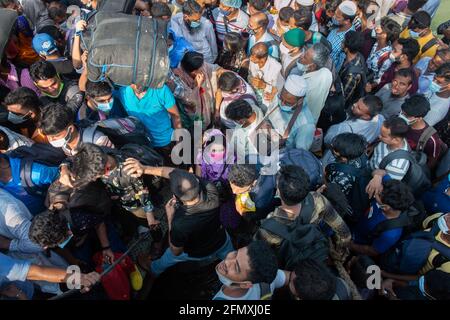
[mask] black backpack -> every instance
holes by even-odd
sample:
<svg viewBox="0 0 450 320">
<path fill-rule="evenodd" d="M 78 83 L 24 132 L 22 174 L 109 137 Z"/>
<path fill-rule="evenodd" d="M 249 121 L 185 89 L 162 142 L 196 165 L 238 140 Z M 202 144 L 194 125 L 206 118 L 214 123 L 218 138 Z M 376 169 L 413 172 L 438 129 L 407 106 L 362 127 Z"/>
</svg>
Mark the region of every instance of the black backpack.
<svg viewBox="0 0 450 320">
<path fill-rule="evenodd" d="M 296 218 L 294 222 L 289 225 L 283 224 L 274 217 L 269 218 L 263 221 L 260 228 L 268 231 L 282 238 L 283 240 L 277 254 L 280 268 L 284 270 L 292 271 L 299 261 L 306 259 L 315 259 L 319 261 L 326 261 L 329 251 L 329 242 L 317 225 L 310 223 L 314 208 L 314 202 L 310 203 L 305 200 L 300 216 Z"/>
<path fill-rule="evenodd" d="M 335 171 L 341 172 L 352 176 L 356 179 L 351 189 L 347 199 L 352 209 L 351 215 L 347 217 L 348 221 L 353 223 L 357 223 L 360 219 L 366 212 L 370 205 L 370 200 L 366 191 L 367 185 L 371 179 L 371 174 L 367 167 L 357 168 L 351 165 L 343 163 L 332 163 L 326 166 L 325 172 L 328 174 L 328 172 Z"/>
<path fill-rule="evenodd" d="M 48 188 L 45 188 L 34 184 L 31 178 L 32 174 L 32 167 L 33 163 L 38 163 L 52 167 L 57 167 L 67 158 L 61 148 L 56 148 L 49 144 L 36 143 L 30 146 L 22 146 L 8 153 L 8 156 L 12 158 L 17 158 L 21 159 L 20 174 L 21 183 L 28 194 L 34 195 L 45 196 Z"/>
<path fill-rule="evenodd" d="M 380 169 L 384 170 L 388 164 L 395 160 L 401 159 L 405 159 L 409 161 L 410 165 L 406 174 L 402 180 L 404 182 L 410 187 L 414 194 L 416 196 L 420 195 L 431 187 L 431 183 L 428 174 L 428 168 L 426 164 L 426 158 L 425 154 L 421 153 L 416 153 L 410 152 L 403 150 L 397 150 L 390 153 L 381 160 L 379 167 Z M 421 158 L 417 160 L 416 156 Z"/>
</svg>

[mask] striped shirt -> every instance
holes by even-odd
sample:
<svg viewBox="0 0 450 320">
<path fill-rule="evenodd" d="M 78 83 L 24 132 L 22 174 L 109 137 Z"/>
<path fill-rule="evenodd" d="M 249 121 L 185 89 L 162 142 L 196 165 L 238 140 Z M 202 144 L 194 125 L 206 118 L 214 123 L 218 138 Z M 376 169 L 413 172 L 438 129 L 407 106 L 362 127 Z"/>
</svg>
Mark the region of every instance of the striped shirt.
<svg viewBox="0 0 450 320">
<path fill-rule="evenodd" d="M 386 170 L 387 174 L 393 179 L 398 180 L 402 180 L 406 174 L 409 168 L 410 164 L 409 160 L 403 159 L 396 159 L 389 163 L 384 170 Z M 369 162 L 369 166 L 371 170 L 379 169 L 379 166 L 384 157 L 386 157 L 389 153 L 393 152 L 398 149 L 393 150 L 389 149 L 388 145 L 382 142 L 380 142 L 376 147 L 372 156 Z M 409 151 L 409 146 L 405 138 L 403 142 L 402 150 Z"/>
<path fill-rule="evenodd" d="M 216 26 L 217 36 L 219 41 L 223 42 L 225 34 L 229 32 L 235 32 L 240 33 L 246 29 L 248 25 L 249 17 L 244 11 L 240 10 L 239 11 L 238 15 L 235 19 L 227 21 L 227 27 L 225 26 L 224 19 L 224 15 L 220 12 L 218 8 L 213 10 L 213 15 Z"/>
<path fill-rule="evenodd" d="M 339 72 L 342 66 L 345 59 L 345 54 L 343 51 L 342 46 L 346 33 L 351 30 L 353 31 L 355 30 L 354 26 L 351 26 L 348 30 L 340 32 L 338 28 L 333 29 L 328 36 L 327 39 L 330 43 L 332 48 L 331 56 L 337 71 Z"/>
</svg>

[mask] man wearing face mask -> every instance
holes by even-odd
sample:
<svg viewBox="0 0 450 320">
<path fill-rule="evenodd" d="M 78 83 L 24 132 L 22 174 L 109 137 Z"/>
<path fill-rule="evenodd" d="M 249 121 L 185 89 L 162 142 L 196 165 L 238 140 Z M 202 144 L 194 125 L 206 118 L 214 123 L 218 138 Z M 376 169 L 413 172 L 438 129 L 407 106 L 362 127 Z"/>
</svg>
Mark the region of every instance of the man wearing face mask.
<svg viewBox="0 0 450 320">
<path fill-rule="evenodd" d="M 427 164 L 430 169 L 434 169 L 440 157 L 444 154 L 447 147 L 439 137 L 436 131 L 425 122 L 424 118 L 430 110 L 430 103 L 423 95 L 415 95 L 406 100 L 401 107 L 401 112 L 400 116 L 409 124 L 409 130 L 407 133 L 406 138 L 411 149 L 416 151 L 423 152 L 427 155 Z M 427 131 L 432 130 L 426 137 L 427 137 L 426 141 L 422 141 L 422 136 L 426 130 Z"/>
<path fill-rule="evenodd" d="M 333 24 L 335 28 L 331 31 L 327 38 L 330 43 L 332 48 L 331 55 L 335 66 L 337 71 L 339 72 L 345 59 L 345 54 L 342 47 L 346 33 L 351 30 L 355 30 L 353 24 L 352 24 L 357 12 L 357 7 L 355 3 L 351 1 L 343 1 L 338 7 L 332 19 Z"/>
<path fill-rule="evenodd" d="M 62 80 L 51 62 L 45 61 L 39 61 L 30 66 L 30 74 L 35 84 L 42 94 L 41 100 L 44 105 L 50 103 L 60 103 L 66 105 L 75 114 L 76 114 L 84 102 L 84 95 L 80 90 L 77 83 L 72 81 Z"/>
<path fill-rule="evenodd" d="M 403 31 L 400 35 L 400 38 L 408 38 L 410 37 L 417 40 L 420 46 L 420 50 L 418 54 L 414 59 L 412 64 L 416 64 L 421 58 L 428 57 L 432 57 L 435 55 L 438 48 L 438 40 L 433 34 L 430 27 L 431 25 L 431 17 L 427 12 L 423 11 L 419 11 L 413 15 L 408 25 L 408 28 Z"/>
<path fill-rule="evenodd" d="M 433 58 L 427 57 L 420 59 L 414 67 L 420 72 L 419 81 L 419 88 L 418 93 L 428 95 L 430 94 L 430 87 L 431 83 L 434 79 L 435 73 L 437 69 L 445 63 L 450 62 L 450 48 L 445 49 L 439 49 Z"/>
<path fill-rule="evenodd" d="M 278 45 L 271 34 L 268 31 L 268 27 L 269 21 L 268 17 L 265 13 L 261 12 L 257 12 L 250 17 L 248 27 L 248 31 L 250 35 L 248 43 L 248 47 L 247 51 L 249 54 L 253 46 L 259 43 L 265 43 L 268 47 L 269 55 L 275 59 L 279 60 L 280 58 L 279 50 Z"/>
<path fill-rule="evenodd" d="M 254 241 L 247 246 L 235 251 L 229 253 L 224 260 L 216 266 L 216 272 L 220 281 L 223 285 L 220 290 L 213 298 L 213 300 L 260 300 L 269 299 L 272 295 L 275 289 L 283 287 L 288 284 L 289 272 L 278 269 L 276 257 L 270 247 L 262 241 Z"/>
<path fill-rule="evenodd" d="M 417 55 L 419 51 L 419 45 L 417 40 L 411 38 L 403 39 L 401 38 L 394 42 L 392 47 L 393 49 L 390 54 L 389 58 L 392 62 L 391 66 L 384 72 L 379 83 L 375 84 L 366 85 L 365 92 L 376 92 L 387 84 L 392 82 L 396 71 L 403 69 L 410 69 L 413 75 L 414 75 L 411 87 L 408 92 L 409 94 L 413 94 L 417 92 L 418 88 L 418 78 L 417 73 L 412 62 Z"/>
<path fill-rule="evenodd" d="M 100 81 L 101 82 L 92 82 L 88 80 L 86 87 L 86 108 L 81 107 L 77 117 L 80 119 L 86 119 L 93 122 L 100 121 L 112 118 L 122 118 L 128 116 L 119 100 L 120 99 L 114 99 L 113 93 L 113 89 L 109 83 Z"/>
<path fill-rule="evenodd" d="M 314 118 L 306 102 L 304 101 L 307 89 L 306 81 L 301 77 L 297 75 L 292 75 L 287 78 L 284 86 L 279 95 L 273 101 L 266 115 L 266 117 L 281 138 L 281 144 L 287 148 L 292 148 L 309 150 L 313 141 L 315 129 L 315 123 Z"/>
<path fill-rule="evenodd" d="M 280 49 L 282 68 L 282 73 L 285 80 L 289 74 L 290 74 L 291 70 L 295 68 L 299 59 L 304 51 L 304 43 L 305 35 L 304 31 L 299 28 L 295 28 L 283 34 L 282 38 L 282 42 L 280 44 Z"/>
<path fill-rule="evenodd" d="M 383 182 L 383 190 L 380 195 L 376 195 L 371 207 L 367 214 L 363 216 L 354 229 L 354 233 L 353 240 L 350 245 L 350 249 L 356 253 L 371 256 L 377 256 L 386 252 L 399 241 L 403 231 L 403 225 L 398 227 L 385 230 L 377 230 L 377 226 L 384 221 L 398 218 L 409 210 L 414 202 L 414 197 L 407 185 L 399 181 L 393 180 Z"/>
<path fill-rule="evenodd" d="M 267 111 L 267 109 L 277 92 L 280 92 L 284 84 L 284 80 L 281 74 L 281 65 L 279 62 L 269 55 L 269 51 L 267 45 L 264 43 L 257 43 L 251 50 L 249 70 L 249 82 L 254 88 L 264 107 L 265 111 Z"/>
<path fill-rule="evenodd" d="M 199 4 L 193 0 L 187 0 L 183 5 L 182 13 L 179 13 L 172 17 L 171 22 L 171 28 L 175 34 L 182 36 L 191 44 L 196 51 L 203 54 L 206 62 L 213 64 L 217 58 L 218 53 L 216 39 L 213 26 L 209 20 L 202 16 L 203 10 Z"/>
<path fill-rule="evenodd" d="M 292 70 L 291 75 L 295 75 L 297 74 L 303 77 L 307 85 L 305 100 L 314 118 L 315 123 L 316 125 L 327 98 L 333 82 L 333 76 L 331 71 L 327 67 L 329 60 L 329 49 L 321 43 L 317 43 L 305 51 L 305 52 L 297 63 L 297 68 Z"/>
<path fill-rule="evenodd" d="M 8 111 L 8 121 L 17 126 L 21 133 L 27 137 L 31 138 L 34 141 L 40 143 L 48 143 L 47 137 L 38 130 L 38 124 L 40 120 L 42 104 L 36 94 L 28 88 L 22 87 L 8 94 L 5 99 L 4 104 Z"/>
<path fill-rule="evenodd" d="M 249 20 L 249 16 L 242 10 L 240 9 L 242 5 L 242 0 L 220 0 L 220 4 L 219 7 L 213 10 L 213 15 L 216 27 L 217 37 L 220 42 L 219 46 L 222 46 L 225 34 L 231 32 L 235 32 L 239 34 L 243 32 L 247 28 Z"/>
<path fill-rule="evenodd" d="M 91 141 L 82 141 L 86 137 L 82 133 L 82 129 L 77 127 L 74 123 L 73 114 L 68 107 L 58 104 L 49 104 L 43 109 L 39 128 L 47 137 L 50 144 L 56 148 L 61 148 L 67 156 L 75 155 L 80 149 L 84 142 L 93 142 Z M 106 135 L 97 130 L 94 135 L 93 140 L 94 144 L 105 147 L 113 148 L 114 146 Z"/>
<path fill-rule="evenodd" d="M 431 126 L 435 125 L 442 120 L 443 120 L 448 113 L 450 104 L 450 63 L 446 63 L 439 67 L 436 71 L 434 78 L 430 85 L 430 90 L 431 94 L 428 94 L 427 98 L 428 98 L 430 102 L 431 108 L 427 115 L 423 119 Z"/>
</svg>

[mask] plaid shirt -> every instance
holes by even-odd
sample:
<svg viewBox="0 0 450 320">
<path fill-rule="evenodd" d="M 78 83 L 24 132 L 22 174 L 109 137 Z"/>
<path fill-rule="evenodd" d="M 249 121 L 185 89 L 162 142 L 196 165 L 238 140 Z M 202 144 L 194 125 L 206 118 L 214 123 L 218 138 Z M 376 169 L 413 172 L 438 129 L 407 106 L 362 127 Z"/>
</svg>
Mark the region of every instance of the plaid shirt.
<svg viewBox="0 0 450 320">
<path fill-rule="evenodd" d="M 327 39 L 330 43 L 332 48 L 331 56 L 337 71 L 339 71 L 340 70 L 345 59 L 345 54 L 342 49 L 342 44 L 344 40 L 346 33 L 351 30 L 355 31 L 355 27 L 352 25 L 349 29 L 345 31 L 339 32 L 338 28 L 333 29 L 328 36 Z"/>
</svg>

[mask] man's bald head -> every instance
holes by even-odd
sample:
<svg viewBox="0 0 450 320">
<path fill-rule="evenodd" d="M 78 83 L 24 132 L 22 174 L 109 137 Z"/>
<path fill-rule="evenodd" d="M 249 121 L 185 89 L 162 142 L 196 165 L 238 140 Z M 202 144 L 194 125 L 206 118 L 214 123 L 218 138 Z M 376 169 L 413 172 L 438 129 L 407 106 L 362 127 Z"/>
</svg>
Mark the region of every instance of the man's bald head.
<svg viewBox="0 0 450 320">
<path fill-rule="evenodd" d="M 267 57 L 268 55 L 268 47 L 266 43 L 262 42 L 261 42 L 254 45 L 251 50 L 251 56 L 253 56 L 258 59 L 262 59 Z"/>
<path fill-rule="evenodd" d="M 250 25 L 251 29 L 255 29 L 259 27 L 266 29 L 269 23 L 269 21 L 268 17 L 265 13 L 261 12 L 258 12 L 250 16 L 249 23 L 249 27 Z"/>
</svg>

